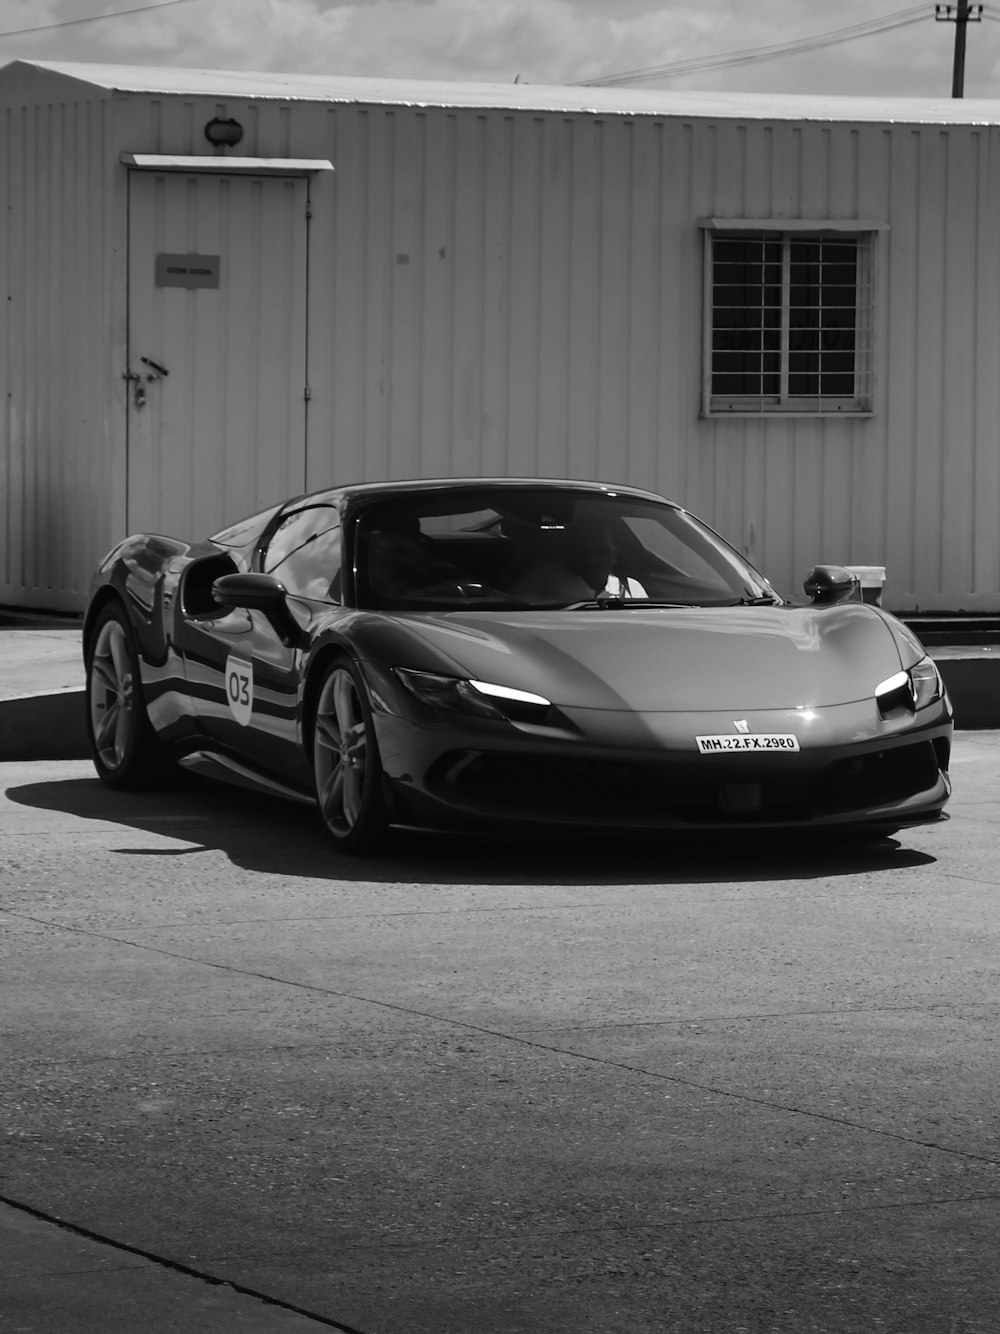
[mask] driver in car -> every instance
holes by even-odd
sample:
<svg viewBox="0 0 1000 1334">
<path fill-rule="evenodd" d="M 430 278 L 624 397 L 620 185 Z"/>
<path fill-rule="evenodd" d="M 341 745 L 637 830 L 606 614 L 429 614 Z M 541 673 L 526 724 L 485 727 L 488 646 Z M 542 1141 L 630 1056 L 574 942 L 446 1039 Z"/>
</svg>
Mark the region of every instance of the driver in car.
<svg viewBox="0 0 1000 1334">
<path fill-rule="evenodd" d="M 528 568 L 511 585 L 508 591 L 512 596 L 538 602 L 565 602 L 586 601 L 600 596 L 646 598 L 646 592 L 636 580 L 612 573 L 619 559 L 620 548 L 611 523 L 597 515 L 586 515 L 575 520 L 564 529 L 561 559 L 543 559 Z"/>
</svg>

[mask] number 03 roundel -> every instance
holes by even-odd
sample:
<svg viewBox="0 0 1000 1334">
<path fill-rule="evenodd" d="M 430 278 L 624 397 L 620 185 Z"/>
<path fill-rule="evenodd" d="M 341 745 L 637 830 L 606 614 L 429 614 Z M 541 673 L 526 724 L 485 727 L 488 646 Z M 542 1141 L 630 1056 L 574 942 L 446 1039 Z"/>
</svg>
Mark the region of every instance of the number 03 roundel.
<svg viewBox="0 0 1000 1334">
<path fill-rule="evenodd" d="M 253 706 L 253 663 L 231 656 L 227 658 L 225 670 L 225 688 L 228 706 L 236 721 L 242 726 L 246 726 L 250 723 Z"/>
</svg>

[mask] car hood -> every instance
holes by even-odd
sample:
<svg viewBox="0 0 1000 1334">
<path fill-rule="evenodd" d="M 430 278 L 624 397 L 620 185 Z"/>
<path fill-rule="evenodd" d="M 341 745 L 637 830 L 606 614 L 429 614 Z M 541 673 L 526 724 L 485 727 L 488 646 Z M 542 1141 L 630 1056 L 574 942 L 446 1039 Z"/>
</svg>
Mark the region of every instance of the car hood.
<svg viewBox="0 0 1000 1334">
<path fill-rule="evenodd" d="M 440 661 L 437 669 L 534 692 L 563 707 L 666 711 L 750 710 L 835 705 L 872 697 L 876 685 L 901 669 L 897 638 L 880 612 L 862 603 L 832 607 L 628 608 L 551 612 L 425 614 L 393 618 L 397 628 L 417 637 Z M 404 645 L 395 643 L 396 665 L 434 670 L 431 660 L 405 662 L 398 656 Z"/>
</svg>

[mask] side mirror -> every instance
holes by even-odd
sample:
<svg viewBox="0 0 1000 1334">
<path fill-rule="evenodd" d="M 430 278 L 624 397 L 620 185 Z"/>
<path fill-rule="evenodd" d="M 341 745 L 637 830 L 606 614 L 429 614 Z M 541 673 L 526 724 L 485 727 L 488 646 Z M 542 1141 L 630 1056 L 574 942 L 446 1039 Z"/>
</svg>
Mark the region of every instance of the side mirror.
<svg viewBox="0 0 1000 1334">
<path fill-rule="evenodd" d="M 822 606 L 851 602 L 862 602 L 861 584 L 859 578 L 848 568 L 835 565 L 818 565 L 811 570 L 804 581 L 804 588 L 813 605 Z"/>
<path fill-rule="evenodd" d="M 287 604 L 287 592 L 283 584 L 272 575 L 260 573 L 238 573 L 221 576 L 212 583 L 212 596 L 217 605 L 261 612 L 274 629 L 282 643 L 287 646 L 302 646 L 306 641 L 304 633 L 292 616 Z"/>
<path fill-rule="evenodd" d="M 235 573 L 222 576 L 212 583 L 212 596 L 217 605 L 237 607 L 267 613 L 285 605 L 286 591 L 282 583 L 271 575 L 256 573 Z"/>
</svg>

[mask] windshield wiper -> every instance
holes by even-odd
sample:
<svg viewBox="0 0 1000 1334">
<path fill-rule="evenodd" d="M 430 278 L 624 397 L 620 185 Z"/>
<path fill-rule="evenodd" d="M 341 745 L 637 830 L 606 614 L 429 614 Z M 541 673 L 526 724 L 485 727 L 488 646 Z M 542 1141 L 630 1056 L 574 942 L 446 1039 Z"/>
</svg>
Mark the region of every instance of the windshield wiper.
<svg viewBox="0 0 1000 1334">
<path fill-rule="evenodd" d="M 733 605 L 742 606 L 770 606 L 777 605 L 778 601 L 777 597 L 773 595 L 764 595 L 757 597 L 744 597 L 740 599 Z"/>
<path fill-rule="evenodd" d="M 648 598 L 632 597 L 622 597 L 610 595 L 601 598 L 581 601 L 568 604 L 555 604 L 558 609 L 569 611 L 584 610 L 627 609 L 634 608 L 638 609 L 661 608 L 673 609 L 689 607 L 693 604 L 662 601 Z"/>
</svg>

